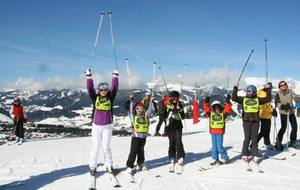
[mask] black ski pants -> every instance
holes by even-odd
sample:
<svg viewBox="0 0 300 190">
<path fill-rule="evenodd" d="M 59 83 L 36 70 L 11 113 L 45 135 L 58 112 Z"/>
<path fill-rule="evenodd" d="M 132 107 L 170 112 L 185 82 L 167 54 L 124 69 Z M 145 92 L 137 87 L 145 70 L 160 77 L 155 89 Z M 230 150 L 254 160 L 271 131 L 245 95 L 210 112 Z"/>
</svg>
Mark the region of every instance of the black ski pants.
<svg viewBox="0 0 300 190">
<path fill-rule="evenodd" d="M 257 138 L 258 140 L 259 123 L 258 121 L 256 122 L 243 121 L 244 137 L 243 145 L 242 150 L 242 156 L 249 156 L 249 152 L 248 148 L 251 140 L 252 143 L 252 155 L 258 157 L 258 145 Z"/>
<path fill-rule="evenodd" d="M 17 120 L 14 122 L 15 126 L 15 132 L 14 130 L 16 137 L 23 138 L 24 138 L 24 131 L 23 122 L 19 120 Z"/>
<path fill-rule="evenodd" d="M 260 122 L 261 125 L 259 134 L 258 135 L 257 144 L 262 139 L 260 138 L 264 138 L 264 143 L 265 145 L 269 145 L 271 144 L 270 139 L 270 135 L 271 123 L 271 119 L 261 119 Z"/>
<path fill-rule="evenodd" d="M 145 160 L 144 151 L 144 147 L 146 142 L 146 138 L 144 138 L 132 137 L 131 141 L 131 145 L 130 152 L 126 165 L 128 166 L 126 167 L 133 168 L 134 166 L 134 164 L 137 156 L 137 164 L 139 165 L 143 164 Z"/>
<path fill-rule="evenodd" d="M 165 128 L 166 128 L 166 119 L 164 115 L 159 115 L 159 120 L 156 127 L 156 133 L 159 133 L 162 123 L 164 123 L 165 124 Z M 166 132 L 166 130 L 164 130 L 164 135 Z"/>
<path fill-rule="evenodd" d="M 297 123 L 296 118 L 294 113 L 289 115 L 289 120 L 291 127 L 290 140 L 294 142 L 297 140 Z M 287 128 L 287 115 L 283 114 L 280 114 L 281 122 L 281 127 L 277 135 L 277 139 L 281 144 L 283 137 L 283 136 Z"/>
<path fill-rule="evenodd" d="M 167 133 L 169 141 L 169 148 L 168 155 L 170 159 L 179 160 L 177 159 L 183 158 L 184 160 L 185 156 L 185 153 L 182 141 L 182 127 L 175 126 L 168 126 L 168 130 Z M 182 126 L 181 121 L 179 121 L 181 125 Z M 175 124 L 176 122 L 172 123 Z"/>
</svg>

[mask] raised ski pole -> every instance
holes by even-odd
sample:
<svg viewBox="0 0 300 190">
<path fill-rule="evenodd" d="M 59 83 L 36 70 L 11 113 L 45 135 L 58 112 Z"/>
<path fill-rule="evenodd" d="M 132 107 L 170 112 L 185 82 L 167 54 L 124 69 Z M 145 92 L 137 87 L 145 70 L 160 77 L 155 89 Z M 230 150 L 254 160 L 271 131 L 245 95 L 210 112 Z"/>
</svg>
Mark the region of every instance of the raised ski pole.
<svg viewBox="0 0 300 190">
<path fill-rule="evenodd" d="M 160 65 L 158 68 L 158 69 L 163 80 L 165 88 L 166 88 L 167 93 L 169 93 L 169 92 L 166 81 L 165 82 L 165 78 L 162 72 L 161 67 Z"/>
<path fill-rule="evenodd" d="M 265 55 L 266 69 L 266 84 L 268 81 L 268 66 L 267 53 L 267 38 L 265 38 L 264 42 L 265 40 Z"/>
<path fill-rule="evenodd" d="M 91 53 L 91 58 L 93 61 L 95 52 L 97 46 L 99 37 L 100 35 L 100 31 L 102 24 L 103 18 L 105 14 L 106 13 L 102 12 L 100 14 L 100 18 L 98 27 L 96 35 L 96 37 Z"/>
<path fill-rule="evenodd" d="M 249 55 L 243 68 L 241 73 L 237 82 L 237 86 L 239 86 L 239 83 L 243 74 L 244 71 L 250 59 L 250 58 L 254 51 L 254 49 L 252 49 Z"/>
<path fill-rule="evenodd" d="M 131 89 L 131 84 L 130 73 L 129 65 L 128 61 L 129 63 L 128 58 L 126 58 L 125 61 L 127 71 L 128 81 L 129 88 L 131 91 L 132 87 Z"/>
<path fill-rule="evenodd" d="M 156 62 L 153 62 L 153 86 L 152 93 L 152 97 L 154 97 L 155 91 L 155 81 L 156 75 L 155 77 L 156 73 Z"/>
<path fill-rule="evenodd" d="M 112 21 L 112 12 L 108 12 L 110 27 L 111 41 L 112 39 L 113 52 L 114 58 L 115 68 L 118 68 L 117 65 L 116 50 L 114 38 L 113 32 Z"/>
</svg>

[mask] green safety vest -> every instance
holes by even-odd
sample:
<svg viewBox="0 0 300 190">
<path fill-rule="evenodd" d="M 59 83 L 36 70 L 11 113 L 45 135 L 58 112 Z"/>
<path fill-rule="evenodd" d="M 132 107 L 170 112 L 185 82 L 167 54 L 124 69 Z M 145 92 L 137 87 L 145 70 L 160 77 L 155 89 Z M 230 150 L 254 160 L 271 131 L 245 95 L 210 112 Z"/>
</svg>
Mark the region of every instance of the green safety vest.
<svg viewBox="0 0 300 190">
<path fill-rule="evenodd" d="M 258 98 L 249 98 L 245 97 L 243 100 L 243 108 L 245 113 L 255 113 L 259 111 L 259 102 Z"/>
<path fill-rule="evenodd" d="M 182 119 L 181 118 L 179 114 L 179 113 L 174 114 L 173 112 L 173 119 L 178 120 Z M 169 110 L 171 106 L 171 105 L 169 102 L 167 105 L 166 103 L 167 111 L 169 111 Z M 174 104 L 174 106 L 175 106 L 175 105 Z"/>
<path fill-rule="evenodd" d="M 222 113 L 211 112 L 210 117 L 210 127 L 213 129 L 223 129 L 225 125 L 224 118 L 224 114 Z"/>
<path fill-rule="evenodd" d="M 134 124 L 133 124 L 135 132 L 142 133 L 148 133 L 149 129 L 149 125 L 148 120 L 146 117 L 147 116 L 142 115 L 144 116 L 136 116 L 138 115 L 134 116 Z"/>
<path fill-rule="evenodd" d="M 98 96 L 96 100 L 95 105 L 96 110 L 109 111 L 110 111 L 112 107 L 110 99 L 106 97 L 102 97 Z"/>
</svg>

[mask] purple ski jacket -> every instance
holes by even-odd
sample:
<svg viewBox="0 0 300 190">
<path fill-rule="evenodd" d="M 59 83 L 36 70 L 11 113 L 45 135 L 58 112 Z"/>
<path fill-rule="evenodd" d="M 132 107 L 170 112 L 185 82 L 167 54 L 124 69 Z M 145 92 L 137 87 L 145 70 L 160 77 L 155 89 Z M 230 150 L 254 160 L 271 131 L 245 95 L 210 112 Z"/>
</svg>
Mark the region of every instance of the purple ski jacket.
<svg viewBox="0 0 300 190">
<path fill-rule="evenodd" d="M 93 123 L 97 125 L 104 125 L 111 124 L 113 120 L 113 115 L 112 110 L 110 111 L 106 111 L 98 110 L 94 109 L 93 119 Z M 118 89 L 118 77 L 113 77 L 112 80 L 111 86 L 111 90 L 109 91 L 108 92 L 107 96 L 109 97 L 112 104 L 113 106 L 113 102 L 116 96 Z M 95 108 L 95 103 L 98 95 L 95 90 L 94 86 L 93 81 L 92 79 L 87 79 L 87 90 Z"/>
</svg>

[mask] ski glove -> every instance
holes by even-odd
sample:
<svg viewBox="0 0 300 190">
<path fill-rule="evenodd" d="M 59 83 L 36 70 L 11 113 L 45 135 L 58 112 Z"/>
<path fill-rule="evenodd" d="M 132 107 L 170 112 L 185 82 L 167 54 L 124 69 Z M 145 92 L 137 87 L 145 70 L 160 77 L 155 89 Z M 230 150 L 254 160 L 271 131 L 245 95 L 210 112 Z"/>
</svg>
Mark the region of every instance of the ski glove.
<svg viewBox="0 0 300 190">
<path fill-rule="evenodd" d="M 285 110 L 286 111 L 290 110 L 291 107 L 289 103 L 285 104 L 282 104 L 280 107 L 281 110 Z"/>
<path fill-rule="evenodd" d="M 278 116 L 276 109 L 273 109 L 272 114 L 275 118 L 276 117 Z"/>
<path fill-rule="evenodd" d="M 115 68 L 112 74 L 114 77 L 118 77 L 119 76 L 119 72 L 118 72 L 117 68 Z"/>
<path fill-rule="evenodd" d="M 86 77 L 91 77 L 92 76 L 91 69 L 87 69 L 85 73 Z"/>
</svg>

